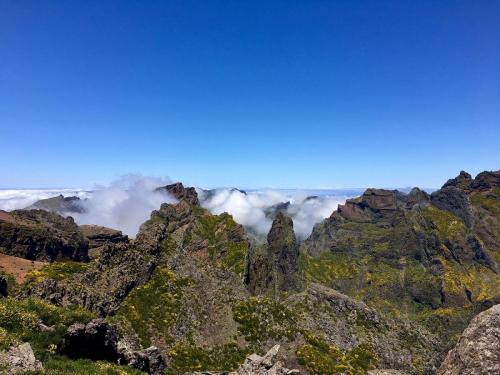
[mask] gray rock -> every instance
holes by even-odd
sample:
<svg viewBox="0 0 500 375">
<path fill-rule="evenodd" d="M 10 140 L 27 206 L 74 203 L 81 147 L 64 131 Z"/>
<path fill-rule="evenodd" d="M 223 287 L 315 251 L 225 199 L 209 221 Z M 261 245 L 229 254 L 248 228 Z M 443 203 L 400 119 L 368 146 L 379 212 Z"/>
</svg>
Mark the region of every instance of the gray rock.
<svg viewBox="0 0 500 375">
<path fill-rule="evenodd" d="M 8 375 L 22 373 L 30 371 L 41 371 L 43 368 L 41 362 L 36 359 L 32 349 L 29 343 L 23 343 L 22 345 L 16 346 L 11 347 L 7 352 L 0 353 L 0 365 L 6 368 Z"/>
<path fill-rule="evenodd" d="M 461 375 L 500 374 L 500 303 L 476 316 L 462 334 L 457 345 L 447 355 L 444 361 L 437 372 L 438 375 Z"/>
</svg>

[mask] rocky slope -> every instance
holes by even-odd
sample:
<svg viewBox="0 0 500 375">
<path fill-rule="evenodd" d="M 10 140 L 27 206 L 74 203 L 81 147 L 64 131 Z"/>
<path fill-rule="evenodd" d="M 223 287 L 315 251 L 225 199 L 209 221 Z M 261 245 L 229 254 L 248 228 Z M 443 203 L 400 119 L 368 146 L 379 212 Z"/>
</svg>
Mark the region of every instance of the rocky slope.
<svg viewBox="0 0 500 375">
<path fill-rule="evenodd" d="M 317 225 L 308 239 L 301 244 L 294 233 L 292 220 L 282 212 L 276 212 L 266 243 L 252 246 L 244 229 L 227 214 L 215 215 L 200 207 L 196 191 L 174 183 L 164 188 L 180 201 L 175 204 L 162 204 L 141 227 L 136 239 L 130 241 L 113 230 L 93 226 L 77 227 L 72 220 L 42 211 L 0 213 L 0 228 L 16 228 L 2 231 L 3 250 L 27 257 L 32 253 L 17 251 L 29 241 L 19 241 L 20 230 L 37 239 L 34 254 L 43 254 L 51 238 L 65 238 L 64 247 L 83 242 L 87 248 L 99 249 L 89 262 L 67 261 L 81 258 L 57 256 L 47 259 L 53 262 L 29 273 L 21 285 L 5 276 L 9 298 L 0 298 L 0 351 L 30 341 L 47 374 L 66 367 L 77 373 L 144 372 L 174 374 L 232 371 L 248 374 L 272 373 L 274 363 L 268 363 L 259 355 L 280 344 L 280 364 L 273 371 L 309 374 L 360 374 L 377 369 L 389 369 L 382 373 L 433 374 L 473 315 L 497 303 L 499 297 L 500 189 L 498 172 L 484 172 L 475 178 L 463 173 L 430 195 L 416 188 L 406 195 L 397 191 L 369 189 L 360 197 L 348 201 L 323 222 Z M 35 237 L 32 226 L 44 227 Z M 478 335 L 485 325 L 476 323 Z M 49 253 L 59 254 L 62 244 Z M 118 362 L 129 367 L 116 367 Z"/>
<path fill-rule="evenodd" d="M 498 272 L 500 226 L 498 221 L 500 204 L 500 186 L 498 182 L 498 172 L 485 172 L 472 179 L 464 173 L 455 179 L 448 181 L 443 188 L 430 195 L 416 189 L 405 195 L 395 191 L 368 189 L 361 197 L 349 200 L 323 222 L 317 225 L 302 247 L 301 267 L 306 279 L 332 287 L 367 303 L 371 306 L 396 316 L 404 316 L 442 334 L 444 347 L 451 345 L 451 340 L 465 328 L 465 323 L 476 313 L 498 302 L 500 297 L 500 278 Z"/>
</svg>

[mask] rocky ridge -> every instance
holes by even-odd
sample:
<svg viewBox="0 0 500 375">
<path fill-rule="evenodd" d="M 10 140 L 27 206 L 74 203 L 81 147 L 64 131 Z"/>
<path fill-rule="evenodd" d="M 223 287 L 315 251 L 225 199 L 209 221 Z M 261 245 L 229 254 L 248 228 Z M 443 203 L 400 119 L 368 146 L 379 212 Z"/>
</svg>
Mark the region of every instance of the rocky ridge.
<svg viewBox="0 0 500 375">
<path fill-rule="evenodd" d="M 323 222 L 317 225 L 308 239 L 301 244 L 295 236 L 292 220 L 283 213 L 277 213 L 265 244 L 251 247 L 243 227 L 226 214 L 213 215 L 199 206 L 195 190 L 174 183 L 172 189 L 180 201 L 175 204 L 162 204 L 142 226 L 136 240 L 114 242 L 115 235 L 104 231 L 95 238 L 103 241 L 98 255 L 89 262 L 54 262 L 33 273 L 16 293 L 16 298 L 0 298 L 0 319 L 15 307 L 23 309 L 18 319 L 30 319 L 30 313 L 53 309 L 40 315 L 42 323 L 20 324 L 43 336 L 55 331 L 48 318 L 58 311 L 62 317 L 77 306 L 104 319 L 64 318 L 65 335 L 57 340 L 56 354 L 47 352 L 47 346 L 36 347 L 37 353 L 54 359 L 63 354 L 73 358 L 90 358 L 129 365 L 129 369 L 154 373 L 181 374 L 206 369 L 208 373 L 239 371 L 247 366 L 248 373 L 286 373 L 291 368 L 310 375 L 345 373 L 356 374 L 385 369 L 413 374 L 433 374 L 458 333 L 473 315 L 495 304 L 498 299 L 498 214 L 500 197 L 497 172 L 486 172 L 470 180 L 465 176 L 447 182 L 441 190 L 430 195 L 416 188 L 407 194 L 379 189 L 368 189 L 361 197 L 348 201 Z M 280 344 L 280 365 L 276 366 L 251 353 L 261 353 Z M 0 220 L 19 226 L 22 215 L 1 212 Z M 87 242 L 91 236 L 77 227 L 77 233 Z M 7 327 L 5 335 L 11 343 L 15 331 Z M 43 214 L 28 213 L 40 221 Z M 98 349 L 97 354 L 81 348 Z"/>
</svg>

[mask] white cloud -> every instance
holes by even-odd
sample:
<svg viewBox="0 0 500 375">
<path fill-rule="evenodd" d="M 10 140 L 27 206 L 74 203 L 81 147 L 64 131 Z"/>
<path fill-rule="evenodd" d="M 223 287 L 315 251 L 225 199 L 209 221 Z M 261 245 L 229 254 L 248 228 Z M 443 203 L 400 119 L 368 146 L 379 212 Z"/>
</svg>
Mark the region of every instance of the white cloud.
<svg viewBox="0 0 500 375">
<path fill-rule="evenodd" d="M 143 222 L 149 219 L 151 211 L 159 208 L 162 203 L 173 203 L 177 201 L 165 192 L 156 191 L 153 189 L 166 184 L 170 181 L 165 179 L 153 178 L 136 175 L 127 175 L 113 182 L 108 186 L 99 188 L 93 191 L 91 197 L 87 200 L 82 202 L 85 213 L 72 215 L 78 224 L 95 224 L 117 229 L 134 238 L 140 226 Z"/>
</svg>

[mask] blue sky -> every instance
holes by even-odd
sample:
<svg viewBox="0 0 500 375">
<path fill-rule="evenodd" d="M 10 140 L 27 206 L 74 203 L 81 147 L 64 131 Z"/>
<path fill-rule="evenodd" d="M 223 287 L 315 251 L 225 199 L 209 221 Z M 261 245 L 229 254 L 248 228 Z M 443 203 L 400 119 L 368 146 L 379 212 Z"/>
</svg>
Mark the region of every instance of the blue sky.
<svg viewBox="0 0 500 375">
<path fill-rule="evenodd" d="M 166 177 L 201 186 L 296 187 L 439 186 L 462 168 L 474 174 L 485 169 L 500 169 L 500 1 L 83 1 L 0 1 L 0 187 L 91 186 L 130 172 Z"/>
</svg>

